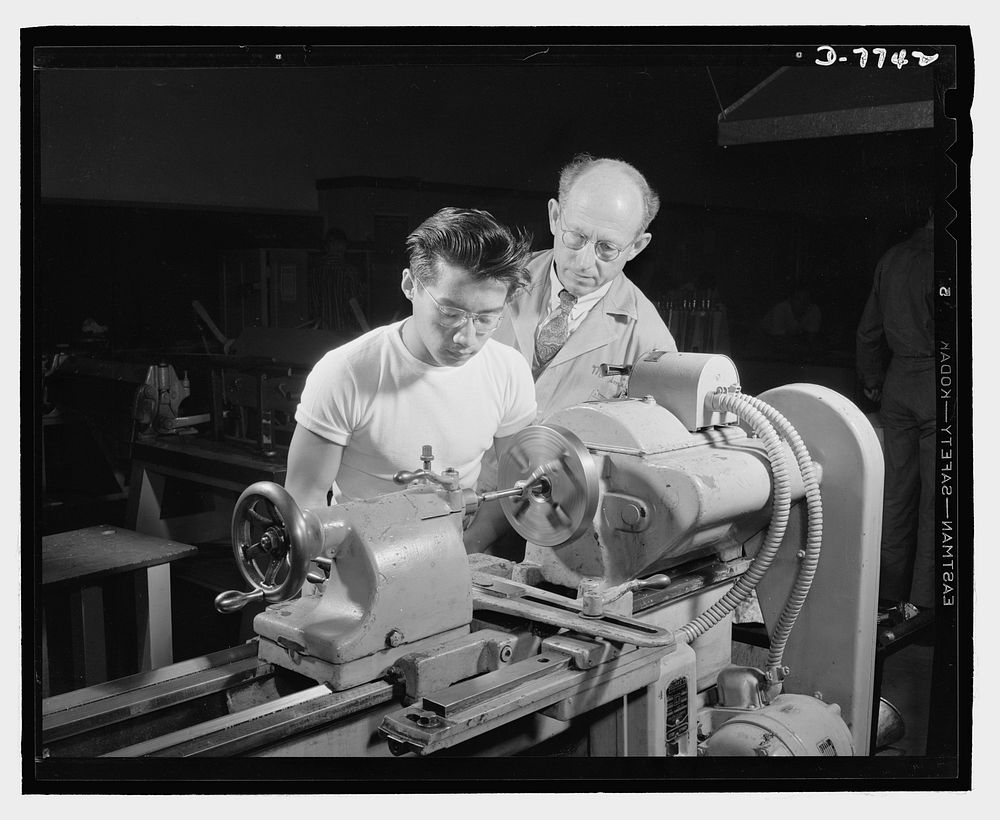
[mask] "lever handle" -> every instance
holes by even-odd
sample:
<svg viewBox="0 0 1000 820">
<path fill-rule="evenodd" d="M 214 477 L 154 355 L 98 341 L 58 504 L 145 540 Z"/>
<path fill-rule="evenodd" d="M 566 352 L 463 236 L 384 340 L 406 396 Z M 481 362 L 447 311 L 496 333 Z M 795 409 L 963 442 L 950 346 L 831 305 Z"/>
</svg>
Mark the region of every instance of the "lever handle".
<svg viewBox="0 0 1000 820">
<path fill-rule="evenodd" d="M 393 477 L 393 481 L 398 484 L 406 485 L 419 478 L 428 476 L 427 470 L 407 471 L 397 471 Z"/>
<path fill-rule="evenodd" d="M 452 468 L 448 468 L 440 475 L 434 473 L 428 470 L 424 469 L 413 471 L 399 471 L 393 475 L 393 481 L 398 484 L 407 485 L 413 481 L 418 479 L 422 479 L 426 482 L 436 484 L 449 490 L 458 488 L 458 481 L 459 475 L 457 471 Z"/>
<path fill-rule="evenodd" d="M 214 603 L 217 610 L 221 613 L 226 614 L 242 610 L 250 601 L 263 600 L 264 592 L 262 589 L 257 589 L 250 592 L 243 592 L 232 590 L 223 592 L 216 596 Z"/>
<path fill-rule="evenodd" d="M 584 587 L 582 596 L 584 607 L 584 614 L 592 617 L 604 611 L 604 605 L 616 601 L 627 592 L 633 592 L 638 589 L 662 589 L 669 586 L 674 581 L 671 577 L 661 572 L 640 580 L 630 581 L 626 584 L 601 591 L 599 584 L 589 584 Z"/>
<path fill-rule="evenodd" d="M 635 587 L 636 589 L 655 588 L 664 588 L 668 586 L 672 583 L 672 579 L 668 575 L 660 573 L 638 581 Z"/>
<path fill-rule="evenodd" d="M 308 572 L 305 579 L 314 584 L 321 584 L 326 582 L 332 569 L 333 562 L 331 558 L 323 556 L 317 556 L 311 560 L 319 567 L 319 571 L 313 570 Z"/>
</svg>

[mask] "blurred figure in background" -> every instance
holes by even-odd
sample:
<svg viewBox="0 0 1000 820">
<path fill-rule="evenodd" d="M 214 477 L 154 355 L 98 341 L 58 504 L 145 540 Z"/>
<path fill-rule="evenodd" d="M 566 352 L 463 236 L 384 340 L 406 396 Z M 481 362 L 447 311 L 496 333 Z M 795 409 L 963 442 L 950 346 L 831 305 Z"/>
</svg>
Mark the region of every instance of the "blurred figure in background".
<svg viewBox="0 0 1000 820">
<path fill-rule="evenodd" d="M 875 269 L 873 286 L 857 330 L 857 371 L 867 398 L 880 405 L 884 436 L 885 480 L 881 556 L 880 595 L 884 609 L 894 605 L 905 619 L 934 604 L 934 488 L 936 411 L 934 381 L 934 347 L 935 333 L 933 312 L 934 242 L 933 217 L 905 241 L 887 250 Z"/>
<path fill-rule="evenodd" d="M 822 318 L 820 309 L 812 300 L 809 291 L 803 287 L 798 287 L 791 293 L 790 297 L 774 305 L 761 320 L 761 329 L 770 337 L 783 339 L 796 338 L 814 342 L 820 331 Z"/>
<path fill-rule="evenodd" d="M 347 241 L 346 233 L 334 226 L 328 230 L 324 238 L 324 251 L 313 260 L 310 266 L 310 315 L 319 321 L 318 328 L 352 337 L 370 329 L 364 317 L 363 310 L 365 291 L 364 280 L 359 270 L 346 259 Z"/>
</svg>

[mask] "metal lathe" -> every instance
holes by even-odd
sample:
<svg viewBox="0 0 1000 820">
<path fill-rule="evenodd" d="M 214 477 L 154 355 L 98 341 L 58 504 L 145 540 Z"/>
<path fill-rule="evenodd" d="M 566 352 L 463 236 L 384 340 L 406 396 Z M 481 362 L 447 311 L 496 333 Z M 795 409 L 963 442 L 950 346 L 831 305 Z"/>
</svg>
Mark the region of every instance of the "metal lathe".
<svg viewBox="0 0 1000 820">
<path fill-rule="evenodd" d="M 497 490 L 482 493 L 459 485 L 455 470 L 432 471 L 433 441 L 397 474 L 398 493 L 316 509 L 300 509 L 282 487 L 265 481 L 248 486 L 236 504 L 231 531 L 235 561 L 249 588 L 219 594 L 216 608 L 234 613 L 253 600 L 267 604 L 254 620 L 255 638 L 242 646 L 47 699 L 42 705 L 44 754 L 55 757 L 504 755 L 560 748 L 591 755 L 694 756 L 836 756 L 868 754 L 871 729 L 883 462 L 875 431 L 854 403 L 827 388 L 804 384 L 782 386 L 755 397 L 742 394 L 735 365 L 723 355 L 651 352 L 628 369 L 628 398 L 574 405 L 519 433 L 499 461 Z M 520 562 L 465 551 L 462 529 L 483 505 L 498 504 L 527 546 Z M 769 638 L 759 664 L 733 663 L 733 611 L 755 598 Z"/>
</svg>

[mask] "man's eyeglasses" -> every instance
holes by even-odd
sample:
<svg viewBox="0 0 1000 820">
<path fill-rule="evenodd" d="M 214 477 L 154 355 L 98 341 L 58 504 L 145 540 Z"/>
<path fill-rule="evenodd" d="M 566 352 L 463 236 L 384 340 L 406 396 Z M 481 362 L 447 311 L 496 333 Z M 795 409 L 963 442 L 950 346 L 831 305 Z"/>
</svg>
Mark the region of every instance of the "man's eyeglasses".
<svg viewBox="0 0 1000 820">
<path fill-rule="evenodd" d="M 484 335 L 495 332 L 500 325 L 503 317 L 503 313 L 486 313 L 478 314 L 440 304 L 430 292 L 419 276 L 414 276 L 415 281 L 421 286 L 435 305 L 440 316 L 440 324 L 450 329 L 461 327 L 471 319 L 478 334 Z"/>
<path fill-rule="evenodd" d="M 571 250 L 579 250 L 593 241 L 596 257 L 602 261 L 609 262 L 616 260 L 627 248 L 634 244 L 635 239 L 622 249 L 613 243 L 605 240 L 594 241 L 579 232 L 568 229 L 560 222 L 562 230 L 562 243 Z"/>
</svg>

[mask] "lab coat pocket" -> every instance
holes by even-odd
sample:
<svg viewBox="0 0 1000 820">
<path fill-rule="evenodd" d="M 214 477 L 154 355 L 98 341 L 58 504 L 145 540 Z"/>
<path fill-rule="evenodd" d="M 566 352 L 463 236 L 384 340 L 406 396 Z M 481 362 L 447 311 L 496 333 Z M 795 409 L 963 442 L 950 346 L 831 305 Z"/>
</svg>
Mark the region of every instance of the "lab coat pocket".
<svg viewBox="0 0 1000 820">
<path fill-rule="evenodd" d="M 626 388 L 625 377 L 621 375 L 615 375 L 604 377 L 595 377 L 593 390 L 587 400 L 590 401 L 598 401 L 618 398 L 625 395 Z"/>
</svg>

